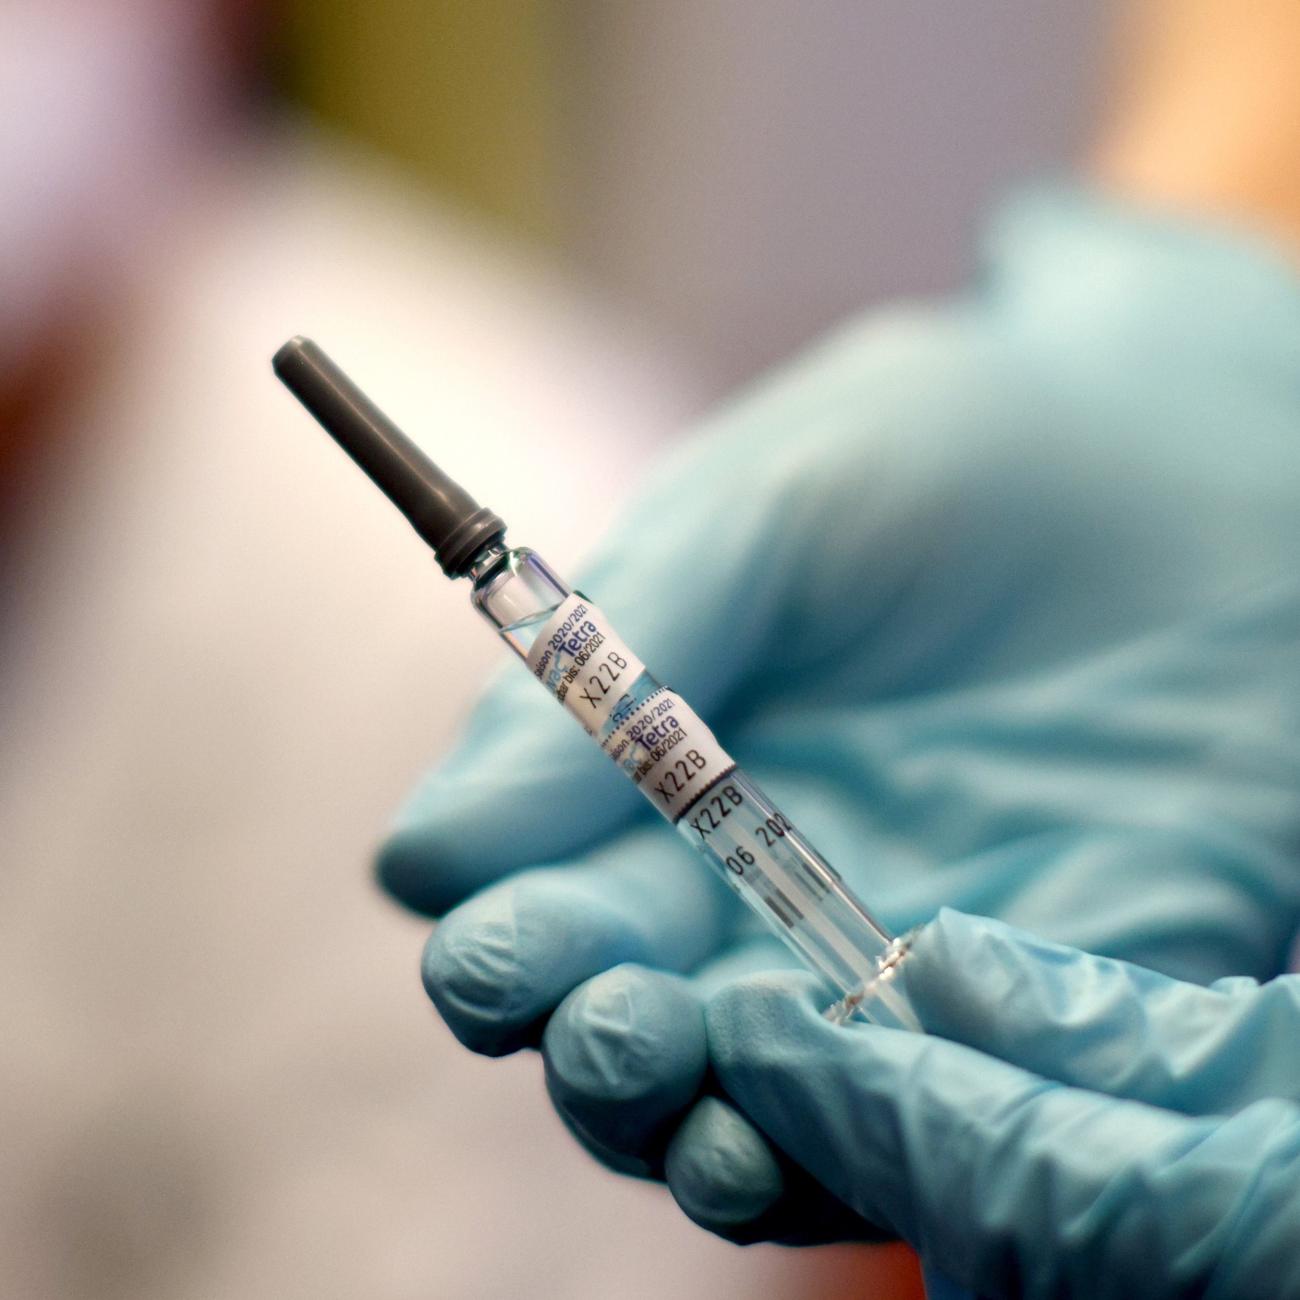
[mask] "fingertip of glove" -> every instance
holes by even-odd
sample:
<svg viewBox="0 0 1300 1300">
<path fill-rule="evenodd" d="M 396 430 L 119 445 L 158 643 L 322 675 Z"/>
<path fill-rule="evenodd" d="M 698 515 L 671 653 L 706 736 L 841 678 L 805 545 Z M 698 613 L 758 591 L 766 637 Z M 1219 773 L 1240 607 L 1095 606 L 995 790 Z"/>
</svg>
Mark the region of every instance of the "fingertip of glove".
<svg viewBox="0 0 1300 1300">
<path fill-rule="evenodd" d="M 1031 949 L 1037 958 L 1046 958 L 1057 963 L 1072 961 L 1077 955 L 1075 950 L 1041 938 L 998 919 L 943 906 L 930 922 L 919 929 L 913 942 L 909 965 L 941 961 L 950 965 L 959 965 L 977 961 L 991 953 L 1003 957 L 1011 957 Z"/>
<path fill-rule="evenodd" d="M 374 872 L 378 885 L 401 904 L 424 915 L 439 916 L 510 865 L 519 865 L 514 849 L 518 840 L 512 820 L 501 815 L 495 806 L 512 807 L 512 803 L 491 783 L 446 777 L 439 771 L 428 775 L 399 813 L 389 833 L 375 854 Z"/>
<path fill-rule="evenodd" d="M 596 899 L 559 869 L 503 882 L 481 892 L 446 915 L 426 945 L 422 969 L 426 990 L 458 1038 L 472 1049 L 494 1055 L 520 1046 L 521 1032 L 532 1042 L 541 1018 L 552 1012 L 580 983 L 613 966 L 645 959 L 645 938 L 616 906 L 604 899 Z"/>
<path fill-rule="evenodd" d="M 375 852 L 373 867 L 375 878 L 380 887 L 396 901 L 410 909 L 428 916 L 438 916 L 447 909 L 448 902 L 434 866 L 434 855 L 427 833 L 417 826 L 393 831 Z"/>
<path fill-rule="evenodd" d="M 469 1050 L 491 1056 L 501 1056 L 512 1049 L 505 1025 L 516 968 L 513 931 L 506 918 L 495 921 L 479 921 L 471 925 L 460 925 L 454 920 L 444 922 L 430 935 L 420 962 L 420 973 L 426 992 L 451 1031 Z"/>
<path fill-rule="evenodd" d="M 995 919 L 944 908 L 919 933 L 901 970 L 901 981 L 926 1029 L 944 1036 L 981 1043 L 995 1025 L 1015 1022 L 1009 1007 L 1034 1008 L 1056 996 L 1057 972 L 1086 960 L 1077 952 L 1021 931 Z"/>
<path fill-rule="evenodd" d="M 548 1022 L 542 1041 L 547 1088 L 557 1111 L 570 1130 L 595 1157 L 617 1171 L 645 1178 L 662 1174 L 665 1144 L 682 1113 L 697 1096 L 708 1066 L 702 1008 L 681 977 L 624 964 L 593 978 L 569 995 Z"/>
<path fill-rule="evenodd" d="M 669 1145 L 664 1165 L 669 1187 L 681 1210 L 699 1226 L 735 1242 L 755 1241 L 764 1235 L 758 1226 L 781 1200 L 786 1185 L 781 1165 L 766 1140 L 738 1112 L 719 1098 L 701 1098 L 680 1126 Z"/>
<path fill-rule="evenodd" d="M 638 1103 L 660 1113 L 685 1106 L 697 1091 L 707 1065 L 707 1046 L 702 1008 L 682 978 L 625 963 L 585 982 L 565 999 L 548 1024 L 543 1044 L 549 1083 L 557 1103 L 587 1109 Z"/>
<path fill-rule="evenodd" d="M 426 817 L 404 813 L 374 856 L 374 875 L 379 886 L 399 903 L 431 918 L 443 915 L 476 890 L 532 858 L 531 845 L 510 819 L 483 810 L 481 795 L 468 795 L 458 799 L 452 791 L 445 791 Z"/>
</svg>

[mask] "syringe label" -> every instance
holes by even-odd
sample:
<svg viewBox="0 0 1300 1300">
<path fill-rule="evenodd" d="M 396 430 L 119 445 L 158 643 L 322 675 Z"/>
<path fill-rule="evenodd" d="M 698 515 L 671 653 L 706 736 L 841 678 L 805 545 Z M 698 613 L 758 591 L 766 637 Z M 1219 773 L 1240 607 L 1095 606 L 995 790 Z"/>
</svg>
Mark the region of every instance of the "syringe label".
<svg viewBox="0 0 1300 1300">
<path fill-rule="evenodd" d="M 589 733 L 599 737 L 613 712 L 646 668 L 610 627 L 603 613 L 575 592 L 555 612 L 532 645 L 526 660 L 529 669 L 582 724 Z"/>
<path fill-rule="evenodd" d="M 602 748 L 617 762 L 665 817 L 675 823 L 708 787 L 734 769 L 736 765 L 701 719 L 674 691 L 662 687 L 647 698 L 605 742 Z"/>
<path fill-rule="evenodd" d="M 734 769 L 735 764 L 697 714 L 673 690 L 654 684 L 643 663 L 612 630 L 603 613 L 575 592 L 555 612 L 535 640 L 526 659 L 529 668 L 595 738 L 666 818 L 675 823 L 706 788 Z"/>
</svg>

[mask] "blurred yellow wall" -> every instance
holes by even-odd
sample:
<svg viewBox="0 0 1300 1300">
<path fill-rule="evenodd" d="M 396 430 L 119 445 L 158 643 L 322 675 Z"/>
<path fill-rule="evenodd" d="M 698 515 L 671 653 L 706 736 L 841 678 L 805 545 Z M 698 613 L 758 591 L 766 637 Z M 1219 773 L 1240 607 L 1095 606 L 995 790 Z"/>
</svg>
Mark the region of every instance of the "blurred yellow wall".
<svg viewBox="0 0 1300 1300">
<path fill-rule="evenodd" d="M 288 90 L 316 114 L 402 160 L 445 193 L 524 236 L 551 242 L 557 235 L 560 206 L 558 160 L 560 87 L 557 7 L 553 0 L 287 0 Z"/>
</svg>

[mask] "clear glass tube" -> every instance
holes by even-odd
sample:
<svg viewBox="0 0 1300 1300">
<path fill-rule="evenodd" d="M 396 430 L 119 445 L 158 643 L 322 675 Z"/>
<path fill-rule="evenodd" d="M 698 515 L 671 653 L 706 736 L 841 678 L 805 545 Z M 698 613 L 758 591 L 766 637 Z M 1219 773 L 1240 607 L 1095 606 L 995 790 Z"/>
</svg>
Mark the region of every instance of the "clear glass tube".
<svg viewBox="0 0 1300 1300">
<path fill-rule="evenodd" d="M 578 697 L 591 703 L 592 719 L 584 722 L 593 738 L 627 771 L 688 844 L 700 852 L 785 943 L 835 990 L 838 999 L 826 1014 L 838 1022 L 857 1014 L 877 1023 L 918 1031 L 922 1028 L 894 977 L 907 951 L 907 939 L 894 939 L 850 892 L 839 875 L 751 779 L 738 770 L 686 703 L 661 685 L 601 622 L 602 616 L 575 593 L 531 550 L 492 545 L 474 559 L 472 602 L 516 654 L 534 668 L 543 634 L 549 636 L 566 610 L 580 611 L 569 623 L 579 632 L 566 672 L 534 670 L 582 721 Z"/>
</svg>

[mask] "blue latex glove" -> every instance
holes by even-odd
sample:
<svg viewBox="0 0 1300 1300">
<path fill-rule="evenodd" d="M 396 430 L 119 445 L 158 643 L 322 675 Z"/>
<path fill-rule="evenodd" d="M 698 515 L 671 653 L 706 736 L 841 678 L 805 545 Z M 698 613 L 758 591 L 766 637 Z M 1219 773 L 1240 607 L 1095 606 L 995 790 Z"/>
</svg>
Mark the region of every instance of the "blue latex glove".
<svg viewBox="0 0 1300 1300">
<path fill-rule="evenodd" d="M 834 1028 L 821 1018 L 819 991 L 806 975 L 763 976 L 723 989 L 708 1007 L 709 1036 L 720 1083 L 767 1135 L 847 1204 L 916 1245 L 926 1261 L 986 1296 L 1063 1297 L 1300 1297 L 1300 976 L 1282 976 L 1265 985 L 1235 977 L 1205 988 L 1033 938 L 997 922 L 945 910 L 918 934 L 903 979 L 929 1036 L 864 1026 Z"/>
<path fill-rule="evenodd" d="M 656 473 L 581 583 L 659 678 L 673 684 L 886 923 L 901 930 L 950 903 L 1194 980 L 1279 970 L 1300 911 L 1300 731 L 1286 713 L 1300 693 L 1300 288 L 1286 265 L 1250 245 L 1061 196 L 1016 209 L 1003 221 L 986 286 L 963 302 L 856 325 L 729 411 Z M 514 663 L 475 716 L 464 745 L 417 792 L 381 858 L 381 879 L 399 899 L 442 920 L 425 952 L 424 981 L 448 1025 L 473 1050 L 497 1054 L 541 1043 L 552 1100 L 580 1141 L 614 1168 L 668 1179 L 681 1204 L 701 1223 L 734 1239 L 820 1240 L 862 1230 L 711 1089 L 702 1004 L 722 982 L 787 960 L 536 683 Z"/>
</svg>

